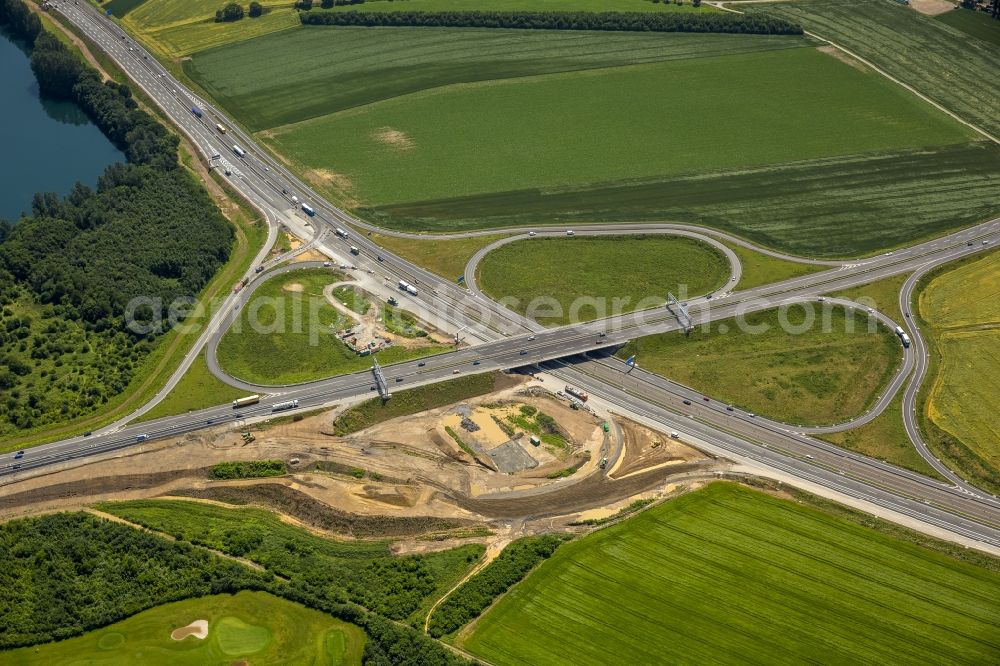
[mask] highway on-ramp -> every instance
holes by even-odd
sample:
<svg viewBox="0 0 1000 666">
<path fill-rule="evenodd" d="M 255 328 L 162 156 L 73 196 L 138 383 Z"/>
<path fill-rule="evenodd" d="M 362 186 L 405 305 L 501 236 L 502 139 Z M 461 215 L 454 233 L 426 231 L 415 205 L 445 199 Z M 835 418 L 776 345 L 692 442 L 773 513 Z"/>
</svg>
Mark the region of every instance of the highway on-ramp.
<svg viewBox="0 0 1000 666">
<path fill-rule="evenodd" d="M 740 414 L 723 425 L 708 419 L 694 418 L 674 406 L 672 393 L 617 368 L 584 360 L 577 366 L 556 361 L 556 373 L 612 403 L 623 414 L 663 427 L 682 427 L 710 451 L 877 505 L 976 541 L 1000 548 L 1000 506 L 995 499 L 967 486 L 942 483 Z M 385 368 L 389 381 L 403 387 L 435 382 L 463 373 L 539 363 L 582 351 L 608 348 L 636 336 L 679 328 L 673 312 L 660 308 L 547 331 L 384 250 L 363 234 L 352 233 L 351 243 L 361 248 L 364 265 L 419 286 L 419 304 L 435 312 L 446 311 L 453 321 L 470 321 L 472 334 L 481 344 L 438 356 Z M 219 111 L 188 91 L 115 25 L 91 7 L 60 0 L 55 7 L 93 41 L 105 50 L 214 164 L 220 164 L 231 184 L 257 205 L 279 216 L 292 217 L 329 237 L 329 229 L 343 224 L 364 228 L 363 223 L 329 204 L 282 167 Z M 687 306 L 696 325 L 790 302 L 813 299 L 821 294 L 971 255 L 1000 238 L 997 220 L 889 254 L 842 264 L 827 271 L 773 285 L 692 300 Z M 14 469 L 7 459 L 0 467 L 0 476 L 90 457 L 98 453 L 141 444 L 142 436 L 166 437 L 218 424 L 269 415 L 275 402 L 297 397 L 301 408 L 362 399 L 371 395 L 371 373 L 357 373 L 292 387 L 266 387 L 269 394 L 257 405 L 241 409 L 226 405 L 32 448 Z M 295 212 L 296 199 L 309 202 L 317 214 L 309 218 Z M 225 331 L 223 317 L 206 337 L 206 342 Z M 230 132 L 222 138 L 213 128 L 216 122 L 226 124 Z M 638 230 L 681 226 L 665 224 L 632 227 Z M 202 118 L 191 112 L 191 104 L 200 107 Z M 231 141 L 240 147 L 242 155 L 227 145 Z"/>
</svg>

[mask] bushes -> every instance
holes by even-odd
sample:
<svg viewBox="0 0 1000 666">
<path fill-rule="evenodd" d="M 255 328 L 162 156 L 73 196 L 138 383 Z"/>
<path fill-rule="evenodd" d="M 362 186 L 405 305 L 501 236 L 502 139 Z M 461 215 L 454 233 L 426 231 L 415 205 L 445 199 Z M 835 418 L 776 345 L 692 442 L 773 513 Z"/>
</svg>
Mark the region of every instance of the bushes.
<svg viewBox="0 0 1000 666">
<path fill-rule="evenodd" d="M 257 461 L 249 461 L 227 462 L 216 464 L 209 469 L 209 477 L 213 479 L 234 479 L 257 478 L 280 476 L 286 474 L 286 467 L 284 461 L 278 460 L 261 460 Z"/>
<path fill-rule="evenodd" d="M 788 21 L 763 14 L 743 15 L 728 13 L 701 14 L 697 13 L 574 12 L 478 11 L 425 12 L 416 11 L 390 12 L 303 12 L 299 18 L 306 25 L 392 26 L 457 27 L 574 30 L 725 33 L 802 35 L 801 27 Z"/>
<path fill-rule="evenodd" d="M 214 22 L 232 22 L 240 20 L 244 17 L 245 13 L 243 7 L 239 4 L 235 2 L 229 2 L 221 9 L 216 11 Z"/>
<path fill-rule="evenodd" d="M 513 542 L 492 562 L 481 571 L 466 581 L 441 604 L 430 618 L 428 629 L 430 634 L 436 638 L 452 633 L 480 615 L 497 598 L 522 579 L 541 561 L 548 558 L 562 542 L 570 537 L 563 535 L 544 535 L 523 538 Z"/>
<path fill-rule="evenodd" d="M 267 589 L 273 576 L 256 572 L 186 544 L 172 542 L 125 525 L 74 512 L 17 520 L 0 525 L 0 618 L 0 648 L 9 648 L 67 638 L 109 624 L 159 604 L 197 596 L 249 589 Z"/>
</svg>

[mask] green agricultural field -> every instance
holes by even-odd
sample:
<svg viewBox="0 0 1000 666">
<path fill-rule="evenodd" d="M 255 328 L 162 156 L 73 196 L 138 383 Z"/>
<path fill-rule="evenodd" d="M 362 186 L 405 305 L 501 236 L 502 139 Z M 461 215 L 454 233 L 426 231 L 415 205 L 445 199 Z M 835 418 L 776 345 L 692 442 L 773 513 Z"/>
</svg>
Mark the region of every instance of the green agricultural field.
<svg viewBox="0 0 1000 666">
<path fill-rule="evenodd" d="M 262 592 L 243 591 L 233 595 L 208 596 L 162 605 L 101 629 L 68 640 L 5 652 L 2 659 L 8 666 L 49 666 L 53 664 L 100 666 L 133 663 L 149 666 L 175 666 L 246 663 L 324 666 L 360 665 L 365 635 L 361 629 L 322 613 Z M 208 638 L 187 637 L 181 640 L 172 640 L 171 632 L 198 620 L 207 620 Z"/>
<path fill-rule="evenodd" d="M 390 0 L 369 0 L 361 5 L 347 5 L 334 7 L 332 11 L 388 12 L 397 11 L 425 11 L 429 12 L 448 11 L 514 11 L 523 10 L 538 11 L 603 12 L 609 11 L 632 12 L 698 12 L 707 13 L 719 10 L 706 4 L 697 8 L 692 6 L 689 1 L 682 5 L 677 5 L 669 2 L 655 3 L 650 0 L 489 0 L 485 3 L 480 0 L 409 0 L 398 2 Z"/>
<path fill-rule="evenodd" d="M 997 471 L 1000 467 L 1000 415 L 996 409 L 997 397 L 1000 393 L 1000 252 L 994 251 L 983 257 L 966 261 L 955 267 L 940 271 L 924 284 L 917 299 L 917 310 L 931 346 L 934 361 L 925 386 L 923 412 L 930 442 L 938 446 L 958 468 L 975 477 L 988 478 L 995 488 Z"/>
<path fill-rule="evenodd" d="M 329 538 L 288 523 L 271 511 L 253 508 L 230 508 L 198 502 L 178 500 L 137 500 L 100 504 L 102 510 L 143 526 L 207 547 L 256 562 L 272 572 L 300 583 L 320 589 L 324 595 L 337 601 L 347 599 L 397 621 L 423 614 L 431 603 L 453 585 L 454 581 L 470 568 L 484 550 L 481 545 L 469 545 L 420 555 L 394 556 L 390 554 L 390 541 Z"/>
<path fill-rule="evenodd" d="M 694 296 L 707 293 L 727 283 L 730 270 L 726 257 L 716 249 L 693 239 L 665 236 L 629 236 L 607 237 L 582 236 L 573 238 L 537 238 L 509 243 L 488 254 L 479 265 L 477 283 L 483 291 L 512 310 L 549 326 L 589 320 L 656 306 L 665 302 L 667 291 Z"/>
<path fill-rule="evenodd" d="M 820 425 L 840 423 L 863 413 L 874 402 L 901 362 L 901 348 L 893 333 L 880 325 L 870 333 L 868 315 L 828 306 L 814 309 L 808 304 L 815 317 L 811 322 L 802 307 L 794 306 L 787 310 L 788 333 L 783 327 L 781 310 L 746 314 L 744 327 L 732 319 L 713 323 L 710 332 L 698 327 L 687 337 L 678 332 L 642 337 L 632 341 L 617 353 L 622 359 L 634 354 L 641 368 L 662 375 L 744 409 L 789 423 Z"/>
<path fill-rule="evenodd" d="M 325 186 L 327 193 L 376 205 L 539 187 L 575 186 L 870 152 L 937 145 L 968 140 L 969 131 L 880 77 L 868 75 L 814 49 L 803 48 L 694 59 L 448 87 L 426 91 L 271 130 L 262 138 L 304 170 L 315 169 L 340 175 L 338 187 Z"/>
<path fill-rule="evenodd" d="M 371 367 L 371 358 L 358 356 L 336 338 L 335 333 L 350 323 L 323 298 L 323 288 L 339 280 L 339 276 L 323 269 L 305 269 L 274 277 L 256 290 L 250 301 L 243 309 L 239 319 L 220 341 L 217 353 L 220 366 L 227 372 L 244 380 L 265 384 L 288 384 L 353 372 Z M 438 344 L 412 349 L 392 347 L 378 353 L 379 362 L 386 365 L 436 353 L 446 348 Z M 258 323 L 251 326 L 251 317 Z"/>
<path fill-rule="evenodd" d="M 936 16 L 935 19 L 967 34 L 973 37 L 986 41 L 995 47 L 1000 46 L 1000 22 L 992 18 L 985 12 L 972 11 L 957 9 Z"/>
<path fill-rule="evenodd" d="M 383 226 L 401 229 L 443 231 L 518 225 L 566 224 L 587 221 L 673 221 L 707 225 L 748 238 L 760 244 L 804 256 L 846 258 L 911 243 L 994 217 L 1000 210 L 995 193 L 1000 186 L 1000 148 L 984 142 L 949 146 L 928 150 L 854 155 L 769 166 L 755 169 L 579 187 L 528 189 L 365 208 L 360 212 Z"/>
<path fill-rule="evenodd" d="M 467 651 L 494 664 L 727 663 L 755 661 L 798 663 L 984 664 L 994 662 L 1000 650 L 996 619 L 1000 613 L 1000 574 L 888 536 L 824 512 L 727 483 L 718 483 L 648 510 L 631 519 L 564 545 L 487 611 L 459 642 Z"/>
<path fill-rule="evenodd" d="M 968 39 L 968 35 L 942 21 L 919 13 L 897 2 L 862 0 L 800 0 L 795 2 L 778 2 L 761 5 L 743 4 L 739 9 L 749 12 L 759 11 L 798 23 L 805 29 L 852 51 L 967 120 L 996 136 L 1000 135 L 1000 77 L 982 74 L 994 71 L 1000 52 L 1000 47 L 980 39 Z"/>
<path fill-rule="evenodd" d="M 195 52 L 229 43 L 250 39 L 272 32 L 301 25 L 297 14 L 292 8 L 292 3 L 278 0 L 264 0 L 260 3 L 268 10 L 263 16 L 255 18 L 246 17 L 238 21 L 229 23 L 214 23 L 215 10 L 221 9 L 225 2 L 217 0 L 159 0 L 136 3 L 125 0 L 120 8 L 125 14 L 119 14 L 112 5 L 122 0 L 116 0 L 109 7 L 119 16 L 125 15 L 121 22 L 134 35 L 140 38 L 155 51 L 171 59 L 187 56 Z"/>
<path fill-rule="evenodd" d="M 613 33 L 596 32 L 430 28 L 305 27 L 198 53 L 183 63 L 185 72 L 243 123 L 255 131 L 314 118 L 345 109 L 449 84 L 523 77 L 531 75 L 767 50 L 799 47 L 813 43 L 808 38 L 792 36 Z M 301 65 L 301 53 L 312 54 L 308 66 Z"/>
</svg>

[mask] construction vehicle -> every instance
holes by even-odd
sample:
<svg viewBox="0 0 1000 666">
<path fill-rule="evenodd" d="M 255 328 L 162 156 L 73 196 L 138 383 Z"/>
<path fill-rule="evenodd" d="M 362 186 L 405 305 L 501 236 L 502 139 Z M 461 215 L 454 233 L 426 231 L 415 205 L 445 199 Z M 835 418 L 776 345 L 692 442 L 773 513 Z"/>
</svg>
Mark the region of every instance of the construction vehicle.
<svg viewBox="0 0 1000 666">
<path fill-rule="evenodd" d="M 606 468 L 608 463 L 608 459 L 605 457 L 600 460 L 599 465 L 600 469 L 602 469 L 602 470 Z"/>
<path fill-rule="evenodd" d="M 576 398 L 582 402 L 586 402 L 589 398 L 589 395 L 585 392 L 568 385 L 564 387 L 567 394 Z"/>
</svg>

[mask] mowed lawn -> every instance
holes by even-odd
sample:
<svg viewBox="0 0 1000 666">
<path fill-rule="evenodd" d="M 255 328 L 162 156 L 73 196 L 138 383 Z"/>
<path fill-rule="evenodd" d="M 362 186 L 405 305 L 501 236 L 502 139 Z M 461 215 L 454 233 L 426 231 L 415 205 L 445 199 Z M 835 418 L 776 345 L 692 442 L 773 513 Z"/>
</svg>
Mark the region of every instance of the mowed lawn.
<svg viewBox="0 0 1000 666">
<path fill-rule="evenodd" d="M 986 256 L 962 264 L 931 279 L 918 297 L 918 309 L 921 320 L 925 323 L 937 358 L 924 409 L 932 423 L 957 439 L 996 472 L 1000 467 L 1000 412 L 997 407 L 1000 396 L 1000 252 L 995 250 Z"/>
<path fill-rule="evenodd" d="M 1000 575 L 889 537 L 810 508 L 727 483 L 717 483 L 647 511 L 627 521 L 565 545 L 490 609 L 461 643 L 464 648 L 493 664 L 526 664 L 779 663 L 994 664 L 1000 652 Z"/>
<path fill-rule="evenodd" d="M 328 186 L 326 191 L 374 205 L 528 188 L 591 183 L 744 167 L 838 155 L 960 142 L 969 138 L 969 131 L 880 76 L 860 71 L 814 49 L 803 48 L 667 62 L 450 87 L 422 92 L 271 130 L 261 138 L 305 169 L 322 169 L 340 175 L 340 192 Z"/>
<path fill-rule="evenodd" d="M 800 306 L 792 306 L 783 319 L 780 309 L 746 314 L 743 327 L 734 318 L 712 323 L 710 332 L 698 327 L 687 338 L 679 331 L 634 339 L 617 354 L 623 359 L 634 354 L 641 368 L 664 376 L 740 408 L 790 423 L 816 425 L 838 424 L 861 414 L 871 405 L 901 363 L 902 351 L 897 338 L 881 324 L 871 333 L 867 314 L 846 312 L 840 307 L 818 307 L 811 310 L 816 317 L 811 321 Z"/>
<path fill-rule="evenodd" d="M 336 619 L 325 614 L 262 592 L 243 591 L 233 595 L 221 595 L 185 600 L 156 607 L 104 628 L 68 640 L 4 652 L 1 661 L 8 666 L 97 665 L 140 664 L 147 666 L 197 666 L 234 663 L 333 666 L 360 664 L 365 635 L 360 628 Z M 197 620 L 208 620 L 208 636 L 204 639 L 190 637 L 173 641 L 170 633 Z"/>
<path fill-rule="evenodd" d="M 258 288 L 243 309 L 239 319 L 220 341 L 217 356 L 220 366 L 231 375 L 250 382 L 272 385 L 297 383 L 371 368 L 371 358 L 358 356 L 344 345 L 334 334 L 349 323 L 323 297 L 323 287 L 343 279 L 336 274 L 319 269 L 306 269 L 277 276 Z M 378 353 L 379 362 L 385 365 L 439 352 L 444 346 L 429 346 L 416 349 L 392 347 Z"/>
<path fill-rule="evenodd" d="M 377 101 L 450 84 L 522 77 L 531 75 L 806 46 L 813 41 L 801 36 L 635 33 L 501 29 L 325 27 L 307 26 L 200 52 L 182 64 L 186 73 L 253 131 L 301 121 Z M 380 3 L 375 4 L 408 6 L 413 3 Z"/>
<path fill-rule="evenodd" d="M 667 291 L 692 297 L 704 294 L 728 283 L 731 265 L 718 249 L 693 239 L 664 236 L 583 236 L 573 238 L 539 238 L 517 241 L 504 245 L 486 255 L 478 267 L 477 284 L 487 294 L 518 313 L 527 315 L 542 324 L 553 325 L 580 322 L 657 306 L 665 302 Z"/>
</svg>

